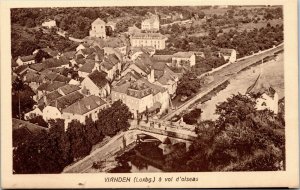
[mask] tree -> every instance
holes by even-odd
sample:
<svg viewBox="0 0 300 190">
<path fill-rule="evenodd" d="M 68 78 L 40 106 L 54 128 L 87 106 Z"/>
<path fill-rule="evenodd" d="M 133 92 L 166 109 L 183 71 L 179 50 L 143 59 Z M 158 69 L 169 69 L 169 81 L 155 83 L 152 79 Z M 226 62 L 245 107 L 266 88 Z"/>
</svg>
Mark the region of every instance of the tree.
<svg viewBox="0 0 300 190">
<path fill-rule="evenodd" d="M 195 93 L 200 89 L 201 85 L 201 80 L 196 77 L 195 73 L 187 73 L 183 75 L 183 76 L 180 80 L 178 84 L 178 86 L 176 90 L 176 94 L 178 95 L 185 96 L 190 96 Z"/>
<path fill-rule="evenodd" d="M 130 127 L 129 120 L 132 115 L 128 107 L 119 100 L 110 105 L 112 106 L 108 108 L 100 111 L 98 115 L 99 120 L 96 121 L 97 129 L 103 133 L 104 135 L 111 136 L 115 135 L 118 132 L 122 130 L 126 130 Z"/>
<path fill-rule="evenodd" d="M 28 139 L 23 143 L 21 143 L 18 147 L 14 149 L 13 154 L 13 167 L 14 173 L 23 174 L 46 173 L 61 173 L 63 169 L 66 165 L 70 164 L 73 159 L 70 155 L 70 145 L 69 140 L 64 131 L 64 121 L 62 120 L 49 121 L 51 127 L 48 131 L 44 130 L 41 132 L 32 134 L 32 138 Z"/>
<path fill-rule="evenodd" d="M 46 128 L 48 127 L 48 123 L 44 120 L 42 116 L 39 115 L 35 117 L 29 119 L 29 122 L 39 125 Z"/>
<path fill-rule="evenodd" d="M 200 116 L 201 116 L 202 110 L 198 108 L 194 109 L 188 113 L 183 115 L 183 121 L 187 124 L 193 125 L 197 123 Z"/>
<path fill-rule="evenodd" d="M 33 19 L 32 18 L 28 18 L 30 19 L 27 19 L 26 23 L 26 27 L 30 28 L 35 27 L 35 23 Z"/>
<path fill-rule="evenodd" d="M 90 142 L 88 140 L 86 134 L 85 127 L 77 120 L 72 120 L 69 124 L 69 125 L 66 132 L 70 142 L 70 148 L 71 156 L 75 159 L 81 158 L 89 154 L 91 150 L 92 146 Z"/>
<path fill-rule="evenodd" d="M 187 162 L 186 166 L 180 170 L 193 172 L 206 171 L 270 171 L 283 170 L 285 167 L 285 147 L 284 122 L 282 122 L 280 116 L 275 116 L 270 110 L 255 110 L 255 102 L 251 97 L 239 94 L 229 98 L 217 106 L 216 112 L 220 117 L 215 121 L 204 121 L 197 126 L 196 131 L 198 135 L 197 139 L 193 142 L 188 152 L 181 156 L 181 163 Z M 173 158 L 169 162 L 174 162 L 177 158 Z"/>
</svg>

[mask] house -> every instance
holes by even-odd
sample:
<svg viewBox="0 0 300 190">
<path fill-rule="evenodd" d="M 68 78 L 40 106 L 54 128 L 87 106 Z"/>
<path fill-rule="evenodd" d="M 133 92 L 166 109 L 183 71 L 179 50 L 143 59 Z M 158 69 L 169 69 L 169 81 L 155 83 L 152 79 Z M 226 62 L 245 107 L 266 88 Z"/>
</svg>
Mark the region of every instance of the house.
<svg viewBox="0 0 300 190">
<path fill-rule="evenodd" d="M 29 70 L 29 66 L 27 65 L 22 65 L 18 67 L 14 70 L 14 74 L 15 72 L 18 76 L 22 76 Z"/>
<path fill-rule="evenodd" d="M 58 92 L 62 95 L 65 96 L 69 94 L 80 90 L 80 87 L 76 86 L 77 85 L 68 84 L 66 85 L 65 85 L 61 87 L 58 88 Z"/>
<path fill-rule="evenodd" d="M 172 59 L 172 63 L 171 65 L 175 67 L 181 67 L 185 66 L 190 67 L 194 66 L 196 62 L 196 57 L 194 53 L 192 52 L 178 52 L 174 54 L 173 53 Z"/>
<path fill-rule="evenodd" d="M 160 27 L 159 19 L 158 15 L 155 15 L 153 14 L 149 17 L 151 18 L 148 18 L 142 21 L 141 25 L 141 29 L 145 31 L 159 31 L 159 25 Z"/>
<path fill-rule="evenodd" d="M 62 110 L 66 108 L 76 102 L 85 97 L 80 93 L 77 91 L 75 91 L 65 96 L 61 96 L 53 100 L 48 104 L 46 106 L 43 110 L 43 118 L 46 122 L 47 121 L 51 119 L 55 119 L 62 118 Z"/>
<path fill-rule="evenodd" d="M 15 60 L 11 59 L 11 64 L 12 70 L 14 70 L 19 66 L 16 62 Z"/>
<path fill-rule="evenodd" d="M 48 128 L 43 127 L 29 122 L 13 118 L 12 119 L 12 134 L 13 140 L 12 138 L 13 144 L 13 148 L 17 148 L 20 145 L 24 143 L 28 140 L 32 139 L 33 136 L 38 135 L 48 130 Z"/>
<path fill-rule="evenodd" d="M 113 102 L 120 100 L 129 107 L 129 109 L 135 118 L 139 117 L 147 112 L 152 113 L 150 112 L 161 114 L 167 110 L 169 106 L 170 97 L 168 91 L 164 88 L 154 84 L 152 84 L 145 79 L 141 78 L 135 81 L 125 81 L 117 85 L 112 89 L 112 93 L 111 97 Z"/>
<path fill-rule="evenodd" d="M 80 43 L 76 48 L 76 52 L 77 52 L 82 49 L 85 49 L 90 47 L 90 44 L 86 43 Z"/>
<path fill-rule="evenodd" d="M 144 53 L 149 55 L 150 56 L 154 55 L 155 53 L 155 48 L 151 46 L 147 47 L 131 47 L 129 51 L 129 56 L 132 61 L 136 60 L 140 55 Z"/>
<path fill-rule="evenodd" d="M 128 73 L 133 71 L 137 73 L 147 79 L 151 83 L 155 81 L 154 76 L 154 71 L 152 67 L 151 66 L 152 63 L 149 63 L 152 61 L 146 58 L 148 57 L 141 57 L 134 62 L 134 63 L 129 65 L 121 74 L 121 76 L 125 76 Z"/>
<path fill-rule="evenodd" d="M 33 55 L 30 55 L 26 56 L 19 56 L 17 60 L 16 59 L 16 63 L 20 66 L 23 65 L 27 65 L 34 64 L 35 62 L 35 56 Z"/>
<path fill-rule="evenodd" d="M 167 89 L 170 95 L 170 97 L 174 97 L 176 94 L 177 85 L 179 80 L 179 76 L 170 69 L 165 62 L 153 62 L 155 63 L 151 66 L 154 70 L 154 74 L 155 80 L 154 84 L 156 84 Z"/>
<path fill-rule="evenodd" d="M 42 24 L 43 27 L 51 28 L 56 26 L 56 21 L 54 20 L 49 19 L 49 20 L 44 21 Z"/>
<path fill-rule="evenodd" d="M 246 94 L 250 94 L 250 93 L 254 95 L 256 104 L 256 109 L 259 110 L 263 110 L 267 109 L 274 112 L 276 115 L 278 112 L 278 107 L 279 97 L 275 89 L 261 80 L 260 79 L 261 76 L 259 75 L 254 83 L 247 89 Z"/>
<path fill-rule="evenodd" d="M 106 56 L 105 56 L 104 60 L 100 65 L 100 70 L 104 71 L 107 75 L 106 79 L 107 78 L 110 82 L 111 81 L 120 75 L 122 67 L 121 69 L 121 65 L 122 66 L 120 61 L 116 55 L 114 54 L 110 54 Z"/>
<path fill-rule="evenodd" d="M 99 97 L 94 95 L 89 95 L 91 96 L 85 97 L 67 107 L 63 109 L 62 110 L 62 117 L 65 121 L 65 125 L 66 129 L 68 126 L 67 124 L 71 122 L 73 120 L 77 120 L 82 123 L 84 124 L 87 117 L 91 117 L 94 121 L 98 119 L 98 114 L 101 110 L 105 109 L 109 106 L 108 105 L 104 100 Z"/>
<path fill-rule="evenodd" d="M 145 47 L 151 46 L 155 48 L 156 49 L 160 50 L 165 49 L 165 43 L 167 39 L 168 38 L 159 33 L 134 33 L 130 38 L 130 42 L 131 46 L 136 47 L 142 47 L 147 46 Z"/>
<path fill-rule="evenodd" d="M 108 81 L 106 78 L 106 73 L 105 73 L 102 71 L 95 70 L 86 77 L 81 83 L 82 88 L 85 90 L 87 90 L 89 95 L 94 95 L 102 97 L 105 97 L 109 95 L 110 93 L 110 86 Z"/>
<path fill-rule="evenodd" d="M 106 28 L 105 30 L 106 23 L 102 20 L 99 18 L 97 18 L 91 25 L 92 28 L 91 29 L 89 33 L 91 37 L 95 37 L 99 38 L 106 39 Z"/>
<path fill-rule="evenodd" d="M 52 82 L 46 82 L 41 84 L 37 89 L 37 97 L 36 99 L 38 100 L 44 96 L 52 92 L 65 85 L 67 84 L 63 82 L 54 81 Z"/>
<path fill-rule="evenodd" d="M 223 49 L 220 49 L 219 53 L 219 57 L 223 56 L 226 62 L 227 61 L 228 61 L 232 63 L 236 61 L 237 53 L 235 49 L 221 48 Z"/>
<path fill-rule="evenodd" d="M 24 118 L 25 120 L 29 120 L 33 118 L 38 116 L 42 116 L 43 115 L 42 110 L 43 110 L 43 106 L 38 106 L 36 105 L 32 108 L 34 109 L 24 114 Z"/>
<path fill-rule="evenodd" d="M 79 68 L 78 73 L 79 77 L 83 77 L 84 78 L 86 77 L 91 73 L 96 70 L 99 70 L 100 63 L 93 60 L 87 59 L 86 59 L 84 64 L 83 66 Z"/>
</svg>

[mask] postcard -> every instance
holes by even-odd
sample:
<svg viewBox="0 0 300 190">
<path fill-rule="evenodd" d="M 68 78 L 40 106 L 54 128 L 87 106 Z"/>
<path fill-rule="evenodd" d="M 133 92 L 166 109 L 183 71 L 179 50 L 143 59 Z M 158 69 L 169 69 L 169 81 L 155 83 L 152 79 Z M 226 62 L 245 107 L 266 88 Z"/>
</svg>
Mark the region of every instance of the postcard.
<svg viewBox="0 0 300 190">
<path fill-rule="evenodd" d="M 15 1 L 1 1 L 1 171 L 3 188 L 151 188 L 264 187 L 299 187 L 298 75 L 297 0 L 273 0 L 235 1 L 231 0 L 183 1 L 46 1 Z"/>
</svg>

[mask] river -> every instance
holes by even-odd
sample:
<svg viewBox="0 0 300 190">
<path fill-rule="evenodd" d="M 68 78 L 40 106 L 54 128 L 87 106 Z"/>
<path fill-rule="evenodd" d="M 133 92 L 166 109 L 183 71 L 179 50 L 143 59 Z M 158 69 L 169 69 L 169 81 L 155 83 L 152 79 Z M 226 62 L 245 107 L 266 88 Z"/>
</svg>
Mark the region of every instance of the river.
<svg viewBox="0 0 300 190">
<path fill-rule="evenodd" d="M 284 66 L 283 53 L 280 53 L 276 60 L 269 61 L 259 65 L 252 67 L 249 69 L 240 73 L 230 80 L 230 84 L 225 89 L 221 91 L 215 96 L 210 100 L 204 103 L 197 106 L 199 108 L 204 112 L 200 115 L 202 120 L 215 120 L 219 117 L 215 113 L 216 105 L 222 102 L 227 101 L 225 100 L 234 94 L 240 93 L 244 94 L 249 86 L 252 85 L 260 74 L 260 79 L 258 80 L 263 80 L 263 83 L 269 84 L 271 86 L 275 89 L 279 96 L 279 99 L 284 97 Z"/>
<path fill-rule="evenodd" d="M 164 160 L 165 156 L 164 157 L 163 150 L 159 147 L 162 143 L 159 141 L 153 141 L 151 142 L 142 142 L 138 144 L 132 149 L 126 152 L 120 156 L 116 158 L 117 162 L 118 162 L 118 166 L 110 171 L 112 173 L 133 173 L 154 172 L 164 172 L 163 169 Z"/>
</svg>

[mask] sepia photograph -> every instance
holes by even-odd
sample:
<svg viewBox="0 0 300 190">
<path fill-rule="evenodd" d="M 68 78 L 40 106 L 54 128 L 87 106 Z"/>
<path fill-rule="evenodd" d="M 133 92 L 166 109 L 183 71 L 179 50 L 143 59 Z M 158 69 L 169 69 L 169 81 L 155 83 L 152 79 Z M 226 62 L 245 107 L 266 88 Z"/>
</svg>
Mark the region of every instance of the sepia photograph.
<svg viewBox="0 0 300 190">
<path fill-rule="evenodd" d="M 177 173 L 183 176 L 174 179 L 170 177 L 170 181 L 193 182 L 202 181 L 198 173 L 272 172 L 279 173 L 287 171 L 287 137 L 287 128 L 293 128 L 297 132 L 298 124 L 287 120 L 297 117 L 297 110 L 292 118 L 286 114 L 288 97 L 287 86 L 287 64 L 291 64 L 297 69 L 297 62 L 287 62 L 285 17 L 289 14 L 284 11 L 284 3 L 272 5 L 258 2 L 253 5 L 178 5 L 100 6 L 71 6 L 9 7 L 9 55 L 4 54 L 11 80 L 6 90 L 10 94 L 9 109 L 10 120 L 6 127 L 11 131 L 11 144 L 7 144 L 12 159 L 10 169 L 12 176 L 47 174 L 69 175 L 74 174 L 102 174 L 106 183 L 130 182 L 153 183 L 160 180 L 159 176 L 163 173 Z M 142 173 L 144 177 L 125 177 L 130 173 Z M 297 90 L 298 81 L 293 83 Z M 193 177 L 184 175 L 194 173 Z"/>
</svg>

